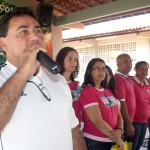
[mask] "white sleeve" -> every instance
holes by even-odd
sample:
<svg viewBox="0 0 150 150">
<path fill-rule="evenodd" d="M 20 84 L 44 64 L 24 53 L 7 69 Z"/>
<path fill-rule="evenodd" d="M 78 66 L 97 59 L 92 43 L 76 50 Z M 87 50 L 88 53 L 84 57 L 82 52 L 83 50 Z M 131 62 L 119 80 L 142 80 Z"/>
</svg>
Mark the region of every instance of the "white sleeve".
<svg viewBox="0 0 150 150">
<path fill-rule="evenodd" d="M 70 112 L 70 119 L 71 129 L 76 128 L 74 127 L 78 126 L 79 122 L 76 116 L 75 117 L 75 113 L 73 107 L 71 107 Z"/>
<path fill-rule="evenodd" d="M 76 127 L 77 125 L 78 127 L 79 122 L 76 116 L 75 117 L 75 112 L 73 107 L 72 106 L 72 102 L 73 102 L 70 89 L 64 77 L 62 76 L 61 75 L 62 79 L 63 83 L 64 81 L 64 86 L 66 86 L 67 93 L 70 95 L 68 95 L 70 98 L 70 115 L 69 113 L 70 119 L 70 128 L 72 129 Z"/>
</svg>

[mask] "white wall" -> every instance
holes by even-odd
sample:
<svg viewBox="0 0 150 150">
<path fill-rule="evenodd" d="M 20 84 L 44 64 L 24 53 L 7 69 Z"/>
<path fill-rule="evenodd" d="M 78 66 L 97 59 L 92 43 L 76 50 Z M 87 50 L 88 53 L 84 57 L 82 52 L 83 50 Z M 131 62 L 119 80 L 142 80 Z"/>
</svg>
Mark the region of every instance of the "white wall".
<svg viewBox="0 0 150 150">
<path fill-rule="evenodd" d="M 76 48 L 83 47 L 92 46 L 94 51 L 94 56 L 97 57 L 97 53 L 98 45 L 107 44 L 121 43 L 132 42 L 136 42 L 136 62 L 139 61 L 145 61 L 149 63 L 150 65 L 150 39 L 148 38 L 142 38 L 138 37 L 136 33 L 134 33 L 130 34 L 123 35 L 108 37 L 95 39 L 83 40 L 79 41 L 69 42 L 63 43 L 63 47 L 66 46 L 68 46 Z M 131 72 L 132 76 L 134 73 L 133 69 Z M 134 65 L 133 63 L 133 67 L 134 69 Z M 150 75 L 150 71 L 149 69 L 149 73 Z"/>
</svg>

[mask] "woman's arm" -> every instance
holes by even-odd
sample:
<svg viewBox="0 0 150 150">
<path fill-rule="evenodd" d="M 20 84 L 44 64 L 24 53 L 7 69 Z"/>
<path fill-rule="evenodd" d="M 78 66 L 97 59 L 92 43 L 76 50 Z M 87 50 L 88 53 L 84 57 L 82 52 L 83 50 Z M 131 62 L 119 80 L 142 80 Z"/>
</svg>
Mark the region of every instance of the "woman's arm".
<svg viewBox="0 0 150 150">
<path fill-rule="evenodd" d="M 118 112 L 118 120 L 117 129 L 120 129 L 121 133 L 122 134 L 123 134 L 123 130 L 124 132 L 123 127 L 123 120 L 120 110 Z"/>
<path fill-rule="evenodd" d="M 89 119 L 95 126 L 99 131 L 108 137 L 111 137 L 113 135 L 114 131 L 103 119 L 101 115 L 101 113 L 98 105 L 94 105 L 96 106 L 93 106 L 85 108 L 86 115 L 87 115 Z"/>
<path fill-rule="evenodd" d="M 124 133 L 123 126 L 123 121 L 122 116 L 120 110 L 118 112 L 118 119 L 117 128 L 118 129 L 114 130 L 114 133 L 113 138 L 116 139 L 116 143 L 119 145 L 121 146 L 119 147 L 124 147 L 124 143 L 121 138 L 122 134 Z"/>
<path fill-rule="evenodd" d="M 110 127 L 103 119 L 101 113 L 101 112 L 98 105 L 94 105 L 96 106 L 92 106 L 85 109 L 85 111 L 87 115 L 90 120 L 95 126 L 99 131 L 108 137 L 113 141 L 117 143 L 121 146 L 123 146 L 123 141 L 121 139 L 121 134 L 120 130 L 115 130 Z M 118 115 L 119 119 L 118 117 L 119 121 L 118 119 L 119 123 L 118 121 L 118 127 L 122 127 L 122 121 L 120 111 Z"/>
</svg>

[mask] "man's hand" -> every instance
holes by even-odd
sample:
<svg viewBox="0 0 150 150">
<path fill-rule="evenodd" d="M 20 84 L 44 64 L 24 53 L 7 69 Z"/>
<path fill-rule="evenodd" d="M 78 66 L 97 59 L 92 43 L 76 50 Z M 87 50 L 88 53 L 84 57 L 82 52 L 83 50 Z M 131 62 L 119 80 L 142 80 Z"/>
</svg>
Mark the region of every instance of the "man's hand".
<svg viewBox="0 0 150 150">
<path fill-rule="evenodd" d="M 20 57 L 20 60 L 17 68 L 19 69 L 16 69 L 20 72 L 23 72 L 23 75 L 27 77 L 27 78 L 33 75 L 37 71 L 37 67 L 39 64 L 39 63 L 36 58 L 37 56 L 37 52 L 38 54 L 39 50 L 46 51 L 46 49 L 40 46 L 39 42 L 37 41 L 33 41 L 29 44 L 28 44 L 22 53 Z"/>
<path fill-rule="evenodd" d="M 132 124 L 132 123 L 128 124 L 127 125 L 127 136 L 132 137 L 134 136 L 135 132 L 135 130 Z"/>
</svg>

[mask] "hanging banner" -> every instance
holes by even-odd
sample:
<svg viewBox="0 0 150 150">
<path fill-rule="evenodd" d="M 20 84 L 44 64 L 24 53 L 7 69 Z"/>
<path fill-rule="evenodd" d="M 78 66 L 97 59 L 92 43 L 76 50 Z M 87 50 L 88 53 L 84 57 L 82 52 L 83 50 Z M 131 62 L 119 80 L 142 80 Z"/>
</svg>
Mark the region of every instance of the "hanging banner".
<svg viewBox="0 0 150 150">
<path fill-rule="evenodd" d="M 9 12 L 15 8 L 18 7 L 4 0 L 0 0 L 0 17 L 4 15 L 4 14 Z"/>
</svg>

